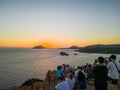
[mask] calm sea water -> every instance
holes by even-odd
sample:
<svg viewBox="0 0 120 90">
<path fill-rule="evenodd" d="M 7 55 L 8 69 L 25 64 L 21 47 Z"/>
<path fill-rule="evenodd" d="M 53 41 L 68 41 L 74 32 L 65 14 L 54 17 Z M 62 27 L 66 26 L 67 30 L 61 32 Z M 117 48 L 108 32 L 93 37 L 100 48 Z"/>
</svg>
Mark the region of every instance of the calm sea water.
<svg viewBox="0 0 120 90">
<path fill-rule="evenodd" d="M 1 90 L 8 87 L 21 85 L 23 82 L 30 78 L 37 78 L 44 79 L 47 71 L 50 70 L 56 69 L 57 66 L 63 64 L 69 64 L 73 66 L 73 65 L 77 67 L 79 65 L 81 65 L 87 63 L 93 63 L 95 59 L 99 56 L 109 57 L 111 55 L 109 54 L 99 54 L 93 53 L 95 54 L 83 53 L 78 53 L 78 55 L 72 55 L 77 52 L 74 52 L 74 50 L 60 49 L 24 49 L 10 48 L 6 48 L 2 49 L 1 47 L 0 52 L 0 90 Z M 70 54 L 69 56 L 61 56 L 59 55 L 60 51 L 64 51 Z M 120 56 L 118 53 L 117 58 L 119 60 L 120 60 Z"/>
</svg>

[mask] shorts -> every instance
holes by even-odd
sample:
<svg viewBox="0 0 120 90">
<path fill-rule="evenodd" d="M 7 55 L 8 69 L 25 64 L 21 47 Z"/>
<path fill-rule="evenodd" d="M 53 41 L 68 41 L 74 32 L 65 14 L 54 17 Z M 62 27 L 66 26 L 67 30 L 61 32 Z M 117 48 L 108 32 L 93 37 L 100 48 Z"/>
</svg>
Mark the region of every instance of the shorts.
<svg viewBox="0 0 120 90">
<path fill-rule="evenodd" d="M 94 83 L 95 87 L 95 90 L 107 90 L 107 88 L 108 84 L 105 82 L 98 83 L 100 82 L 96 83 Z"/>
<path fill-rule="evenodd" d="M 112 84 L 117 85 L 118 81 L 118 79 L 112 79 Z"/>
</svg>

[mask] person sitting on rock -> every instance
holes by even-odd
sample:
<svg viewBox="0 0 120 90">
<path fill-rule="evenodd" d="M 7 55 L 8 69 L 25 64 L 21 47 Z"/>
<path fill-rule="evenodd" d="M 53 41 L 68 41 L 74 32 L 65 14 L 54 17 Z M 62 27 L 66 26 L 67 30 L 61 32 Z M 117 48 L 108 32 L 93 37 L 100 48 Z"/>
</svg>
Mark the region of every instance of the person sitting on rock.
<svg viewBox="0 0 120 90">
<path fill-rule="evenodd" d="M 61 78 L 58 78 L 59 83 L 56 85 L 54 90 L 70 90 L 69 85 L 67 81 L 65 81 L 64 77 L 59 77 Z"/>
<path fill-rule="evenodd" d="M 69 85 L 70 90 L 74 90 L 73 89 L 75 85 L 75 81 L 76 82 L 74 77 L 73 79 L 73 73 L 69 73 L 65 79 L 68 83 Z"/>
<path fill-rule="evenodd" d="M 59 78 L 63 76 L 62 69 L 61 71 L 61 66 L 58 66 L 56 72 L 56 77 Z"/>
</svg>

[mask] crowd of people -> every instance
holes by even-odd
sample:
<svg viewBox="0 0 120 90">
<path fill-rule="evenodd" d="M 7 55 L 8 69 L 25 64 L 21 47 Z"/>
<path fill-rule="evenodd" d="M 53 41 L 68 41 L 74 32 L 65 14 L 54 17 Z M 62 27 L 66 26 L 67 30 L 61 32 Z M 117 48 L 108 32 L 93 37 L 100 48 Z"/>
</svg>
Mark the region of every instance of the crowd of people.
<svg viewBox="0 0 120 90">
<path fill-rule="evenodd" d="M 70 65 L 66 65 L 64 64 L 57 67 L 56 73 L 56 77 L 58 81 L 57 85 L 56 85 L 54 90 L 69 90 L 82 89 L 86 89 L 87 87 L 87 81 L 92 78 L 94 79 L 94 84 L 95 90 L 108 90 L 108 81 L 111 81 L 113 85 L 113 90 L 118 90 L 118 86 L 119 86 L 120 89 L 120 83 L 118 84 L 120 67 L 120 61 L 119 63 L 116 59 L 116 56 L 115 55 L 111 55 L 109 58 L 99 57 L 97 58 L 93 64 L 86 63 L 86 65 L 78 66 L 75 70 L 74 65 L 72 68 Z"/>
</svg>

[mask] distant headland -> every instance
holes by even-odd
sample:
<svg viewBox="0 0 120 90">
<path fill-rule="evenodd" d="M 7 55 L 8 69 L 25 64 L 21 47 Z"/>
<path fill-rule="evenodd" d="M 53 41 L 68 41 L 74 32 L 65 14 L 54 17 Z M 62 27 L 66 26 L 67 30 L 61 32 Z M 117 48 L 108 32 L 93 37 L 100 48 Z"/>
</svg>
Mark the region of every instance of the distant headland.
<svg viewBox="0 0 120 90">
<path fill-rule="evenodd" d="M 61 49 L 77 49 L 75 51 L 79 52 L 90 53 L 102 53 L 109 54 L 113 53 L 116 54 L 120 54 L 120 44 L 106 44 L 108 45 L 100 44 L 95 44 L 97 45 L 92 45 L 83 47 L 79 47 L 74 45 L 75 46 L 71 46 L 67 48 L 58 48 Z M 46 49 L 44 46 L 40 45 L 39 46 L 35 46 L 31 49 Z M 48 48 L 47 47 L 47 49 L 48 49 Z M 49 49 L 50 49 L 50 48 L 49 47 Z"/>
<path fill-rule="evenodd" d="M 120 44 L 106 44 L 108 45 L 101 44 L 98 44 L 94 45 L 86 46 L 84 47 L 72 46 L 68 48 L 65 49 L 76 49 L 78 50 L 74 50 L 78 52 L 89 53 L 98 53 L 111 54 L 120 54 Z"/>
<path fill-rule="evenodd" d="M 106 45 L 100 44 L 96 44 L 98 45 L 92 45 L 84 47 L 80 47 L 77 51 L 79 52 L 92 53 L 102 53 L 109 54 L 113 53 L 116 54 L 120 54 L 120 44 L 110 44 Z"/>
</svg>

